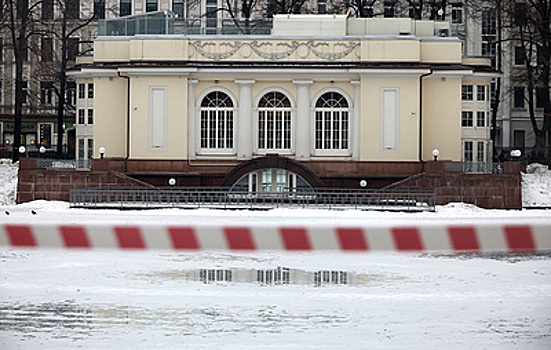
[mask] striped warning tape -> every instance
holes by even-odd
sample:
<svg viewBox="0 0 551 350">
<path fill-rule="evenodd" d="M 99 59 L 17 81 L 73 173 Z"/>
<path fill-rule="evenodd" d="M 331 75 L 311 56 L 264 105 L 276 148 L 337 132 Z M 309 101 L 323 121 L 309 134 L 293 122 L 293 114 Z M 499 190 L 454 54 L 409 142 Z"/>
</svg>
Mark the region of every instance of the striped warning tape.
<svg viewBox="0 0 551 350">
<path fill-rule="evenodd" d="M 310 251 L 315 250 L 366 251 L 404 251 L 419 252 L 440 251 L 463 252 L 532 252 L 551 251 L 551 225 L 512 225 L 500 226 L 492 225 L 458 226 L 432 225 L 417 227 L 394 226 L 376 227 L 283 227 L 261 226 L 240 227 L 232 226 L 155 226 L 151 225 L 133 226 L 71 225 L 47 225 L 5 224 L 0 226 L 0 246 L 5 246 L 29 248 L 36 247 L 79 248 L 142 249 L 187 250 L 194 251 L 203 250 L 255 251 L 260 250 Z"/>
</svg>

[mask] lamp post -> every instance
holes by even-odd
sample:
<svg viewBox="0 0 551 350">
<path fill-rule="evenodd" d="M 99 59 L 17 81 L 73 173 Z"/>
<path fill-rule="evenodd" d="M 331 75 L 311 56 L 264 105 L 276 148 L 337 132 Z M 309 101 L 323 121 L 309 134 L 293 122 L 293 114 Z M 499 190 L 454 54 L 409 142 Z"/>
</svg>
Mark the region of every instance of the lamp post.
<svg viewBox="0 0 551 350">
<path fill-rule="evenodd" d="M 521 157 L 522 153 L 519 149 L 515 149 L 510 152 L 510 154 L 511 158 L 516 161 Z"/>
<path fill-rule="evenodd" d="M 433 158 L 434 156 L 434 161 L 437 161 L 438 159 L 439 154 L 439 150 L 438 149 L 434 149 L 432 152 Z"/>
<path fill-rule="evenodd" d="M 169 185 L 172 187 L 176 184 L 176 180 L 174 178 L 170 178 L 168 181 Z"/>
<path fill-rule="evenodd" d="M 104 154 L 105 156 L 106 151 L 105 147 L 100 147 L 99 150 L 100 155 L 100 159 L 104 159 Z"/>
<path fill-rule="evenodd" d="M 20 156 L 24 156 L 26 152 L 26 147 L 24 146 L 20 146 L 19 149 L 19 153 L 22 155 Z"/>
<path fill-rule="evenodd" d="M 45 154 L 46 150 L 46 148 L 44 146 L 40 146 L 39 150 L 40 154 L 40 158 L 41 157 Z"/>
<path fill-rule="evenodd" d="M 362 180 L 359 182 L 359 186 L 362 188 L 365 188 L 367 186 L 367 182 L 366 180 Z"/>
</svg>

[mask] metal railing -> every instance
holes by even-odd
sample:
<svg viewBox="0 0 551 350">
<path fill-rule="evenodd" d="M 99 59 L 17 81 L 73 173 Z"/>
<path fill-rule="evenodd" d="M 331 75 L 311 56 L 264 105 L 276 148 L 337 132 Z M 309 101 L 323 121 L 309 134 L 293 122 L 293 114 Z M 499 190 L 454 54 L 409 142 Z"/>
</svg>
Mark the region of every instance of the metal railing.
<svg viewBox="0 0 551 350">
<path fill-rule="evenodd" d="M 91 159 L 82 160 L 70 159 L 63 159 L 41 158 L 36 158 L 36 169 L 61 170 L 91 169 Z"/>
<path fill-rule="evenodd" d="M 444 162 L 444 171 L 449 172 L 477 173 L 500 174 L 504 172 L 503 163 L 495 163 L 473 162 Z"/>
<path fill-rule="evenodd" d="M 313 191 L 295 192 L 256 192 L 232 191 L 228 188 L 104 188 L 102 189 L 76 189 L 70 191 L 70 206 L 76 208 L 119 208 L 123 209 L 138 208 L 207 208 L 230 209 L 268 209 L 289 207 L 335 209 L 389 210 L 404 211 L 435 211 L 435 196 L 433 191 L 366 190 L 322 189 Z"/>
</svg>

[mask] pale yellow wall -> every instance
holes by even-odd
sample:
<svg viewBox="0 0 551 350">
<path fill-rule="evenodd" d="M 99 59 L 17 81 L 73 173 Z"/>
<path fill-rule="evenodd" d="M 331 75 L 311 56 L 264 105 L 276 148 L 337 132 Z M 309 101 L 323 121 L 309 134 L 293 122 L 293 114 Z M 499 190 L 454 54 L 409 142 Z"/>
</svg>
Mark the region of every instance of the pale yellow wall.
<svg viewBox="0 0 551 350">
<path fill-rule="evenodd" d="M 102 40 L 95 40 L 94 43 L 94 62 L 105 61 L 127 61 L 130 56 L 130 40 L 110 40 L 106 41 Z"/>
<path fill-rule="evenodd" d="M 98 147 L 106 147 L 106 152 L 105 156 L 110 158 L 125 157 L 126 115 L 127 101 L 126 97 L 127 87 L 127 79 L 114 77 L 102 77 L 94 79 L 94 95 L 96 103 L 94 105 L 94 157 L 99 158 Z"/>
<path fill-rule="evenodd" d="M 363 40 L 361 43 L 361 61 L 379 61 L 402 62 L 410 61 L 417 62 L 420 60 L 420 42 L 417 40 Z"/>
<path fill-rule="evenodd" d="M 188 107 L 188 98 L 187 77 L 142 77 L 131 77 L 131 131 L 130 140 L 131 144 L 130 157 L 136 159 L 156 158 L 157 159 L 187 159 L 188 125 L 187 121 Z M 154 150 L 150 149 L 150 136 L 149 132 L 150 126 L 150 87 L 166 87 L 168 95 L 167 98 L 167 118 L 168 122 L 167 127 L 167 141 L 165 149 Z"/>
<path fill-rule="evenodd" d="M 421 41 L 421 61 L 429 63 L 456 63 L 460 64 L 462 60 L 462 47 L 460 41 L 439 41 L 432 40 L 428 41 Z"/>
<path fill-rule="evenodd" d="M 423 160 L 433 160 L 432 150 L 436 148 L 440 151 L 439 159 L 444 160 L 461 161 L 461 78 L 438 78 L 425 78 L 423 81 Z"/>
<path fill-rule="evenodd" d="M 164 60 L 162 61 L 171 60 L 180 60 L 185 59 L 188 55 L 188 40 L 181 40 L 157 39 L 155 40 L 132 40 L 130 46 L 130 56 L 132 60 Z"/>
<path fill-rule="evenodd" d="M 419 79 L 415 77 L 398 77 L 394 78 L 382 77 L 361 77 L 361 106 L 360 161 L 418 161 L 418 150 L 419 120 L 418 116 L 419 94 Z M 399 100 L 398 111 L 399 115 L 398 122 L 398 146 L 396 151 L 386 151 L 382 149 L 381 140 L 381 92 L 382 88 L 398 88 L 398 96 Z"/>
</svg>

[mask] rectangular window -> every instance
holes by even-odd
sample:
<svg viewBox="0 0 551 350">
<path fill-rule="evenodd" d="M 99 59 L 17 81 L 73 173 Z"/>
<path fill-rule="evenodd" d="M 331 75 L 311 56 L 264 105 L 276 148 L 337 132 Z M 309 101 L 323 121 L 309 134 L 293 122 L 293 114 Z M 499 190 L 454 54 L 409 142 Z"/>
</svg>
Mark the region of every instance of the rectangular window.
<svg viewBox="0 0 551 350">
<path fill-rule="evenodd" d="M 184 0 L 173 0 L 172 3 L 172 11 L 180 18 L 185 18 L 185 13 Z"/>
<path fill-rule="evenodd" d="M 483 10 L 482 15 L 482 35 L 496 35 L 496 14 L 494 10 L 493 10 L 487 9 L 489 10 Z"/>
<path fill-rule="evenodd" d="M 473 160 L 473 142 L 471 141 L 465 141 L 464 144 L 464 162 L 472 162 Z"/>
<path fill-rule="evenodd" d="M 393 2 L 385 2 L 384 5 L 384 18 L 394 18 L 395 16 L 395 3 Z"/>
<path fill-rule="evenodd" d="M 53 0 L 42 0 L 42 5 L 41 18 L 44 20 L 48 20 L 53 18 Z"/>
<path fill-rule="evenodd" d="M 88 95 L 87 95 L 89 99 L 93 99 L 94 97 L 94 87 L 93 83 L 89 83 L 88 86 Z"/>
<path fill-rule="evenodd" d="M 166 147 L 167 129 L 167 88 L 163 87 L 150 87 L 150 149 L 163 149 Z"/>
<path fill-rule="evenodd" d="M 477 127 L 485 127 L 486 123 L 486 113 L 482 111 L 478 111 L 477 114 Z"/>
<path fill-rule="evenodd" d="M 89 138 L 88 140 L 87 138 L 87 159 L 92 159 L 93 157 L 93 139 Z"/>
<path fill-rule="evenodd" d="M 121 17 L 131 15 L 132 11 L 132 1 L 130 0 L 120 0 L 120 4 L 119 15 Z M 182 2 L 184 1 L 182 0 L 181 0 Z"/>
<path fill-rule="evenodd" d="M 477 88 L 477 100 L 480 101 L 485 101 L 486 99 L 486 86 L 484 85 L 478 85 Z"/>
<path fill-rule="evenodd" d="M 79 43 L 80 39 L 78 38 L 70 38 L 68 39 L 67 48 L 67 59 L 70 61 L 75 61 L 76 58 L 79 52 Z"/>
<path fill-rule="evenodd" d="M 78 109 L 78 117 L 77 124 L 84 125 L 85 123 L 85 110 L 83 109 Z"/>
<path fill-rule="evenodd" d="M 67 82 L 66 91 L 66 103 L 70 106 L 75 106 L 76 104 L 76 83 L 74 82 Z"/>
<path fill-rule="evenodd" d="M 80 0 L 66 0 L 67 11 L 67 15 L 66 15 L 68 19 L 79 19 L 80 15 Z"/>
<path fill-rule="evenodd" d="M 53 39 L 51 38 L 43 37 L 41 40 L 41 58 L 42 62 L 51 62 L 53 59 Z"/>
<path fill-rule="evenodd" d="M 545 88 L 539 87 L 537 88 L 536 89 L 536 108 L 544 108 L 545 103 L 545 99 L 547 92 Z"/>
<path fill-rule="evenodd" d="M 397 150 L 398 144 L 398 89 L 382 89 L 382 123 L 381 121 L 382 129 L 382 148 L 386 151 L 393 151 Z"/>
<path fill-rule="evenodd" d="M 87 121 L 89 125 L 93 124 L 93 109 L 88 109 L 87 115 L 88 113 L 88 119 Z"/>
<path fill-rule="evenodd" d="M 4 43 L 3 38 L 0 37 L 0 62 L 3 62 L 4 60 Z"/>
<path fill-rule="evenodd" d="M 525 146 L 525 131 L 523 130 L 514 130 L 513 137 L 513 144 L 515 149 L 517 149 L 524 150 Z"/>
<path fill-rule="evenodd" d="M 158 7 L 157 0 L 146 0 L 146 12 L 153 12 L 158 10 Z"/>
<path fill-rule="evenodd" d="M 44 105 L 52 105 L 53 103 L 53 83 L 51 82 L 40 82 L 40 95 L 41 103 Z"/>
<path fill-rule="evenodd" d="M 28 88 L 28 83 L 27 81 L 23 81 L 21 82 L 22 94 L 22 103 L 25 105 L 29 103 L 28 98 L 29 93 Z"/>
<path fill-rule="evenodd" d="M 462 114 L 462 127 L 473 127 L 473 112 L 471 111 L 463 111 Z"/>
<path fill-rule="evenodd" d="M 465 101 L 472 101 L 473 99 L 473 86 L 471 85 L 462 85 L 462 100 Z"/>
<path fill-rule="evenodd" d="M 417 17 L 417 11 L 415 7 L 414 6 L 410 6 L 408 10 L 408 17 L 412 19 L 416 19 Z"/>
<path fill-rule="evenodd" d="M 94 19 L 105 19 L 105 0 L 94 0 L 94 11 L 93 15 Z"/>
<path fill-rule="evenodd" d="M 85 84 L 81 83 L 79 84 L 78 85 L 78 98 L 80 99 L 84 99 L 85 97 Z"/>
<path fill-rule="evenodd" d="M 84 159 L 85 153 L 85 140 L 83 139 L 79 139 L 78 142 L 78 159 Z"/>
<path fill-rule="evenodd" d="M 218 25 L 218 9 L 219 9 L 217 0 L 206 0 L 206 14 L 205 12 L 206 18 L 206 34 L 216 34 Z"/>
<path fill-rule="evenodd" d="M 78 117 L 77 124 L 84 125 L 85 123 L 85 110 L 83 109 L 78 109 Z"/>
<path fill-rule="evenodd" d="M 39 134 L 40 140 L 39 138 L 40 145 L 47 147 L 51 146 L 52 140 L 52 131 L 53 125 L 51 124 L 39 124 Z"/>
<path fill-rule="evenodd" d="M 514 108 L 524 108 L 525 106 L 525 88 L 523 87 L 515 87 L 514 90 Z"/>
<path fill-rule="evenodd" d="M 522 46 L 516 46 L 514 50 L 514 64 L 517 65 L 524 65 L 526 61 L 526 51 L 524 47 Z"/>
<path fill-rule="evenodd" d="M 463 10 L 462 8 L 463 4 L 461 3 L 455 3 L 453 4 L 452 5 L 452 10 L 451 14 L 452 18 L 452 23 L 457 24 L 462 24 L 463 22 Z"/>
<path fill-rule="evenodd" d="M 484 158 L 485 152 L 485 143 L 481 141 L 477 142 L 477 157 L 476 161 L 478 162 L 482 162 L 483 164 L 485 157 Z"/>
<path fill-rule="evenodd" d="M 326 14 L 327 12 L 327 1 L 325 0 L 317 0 L 317 6 L 318 14 Z"/>
</svg>

